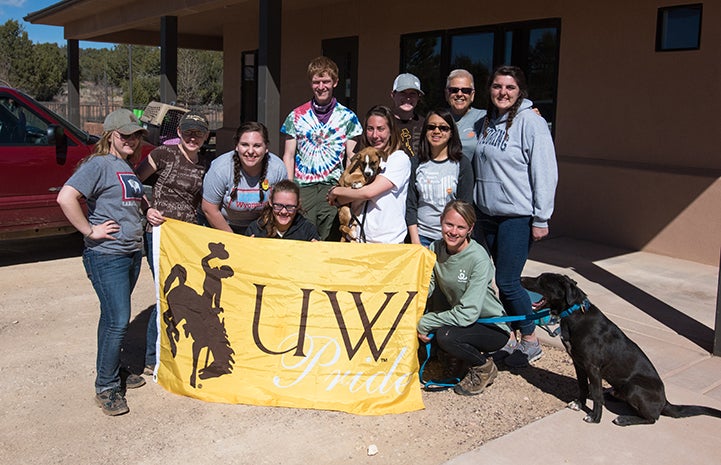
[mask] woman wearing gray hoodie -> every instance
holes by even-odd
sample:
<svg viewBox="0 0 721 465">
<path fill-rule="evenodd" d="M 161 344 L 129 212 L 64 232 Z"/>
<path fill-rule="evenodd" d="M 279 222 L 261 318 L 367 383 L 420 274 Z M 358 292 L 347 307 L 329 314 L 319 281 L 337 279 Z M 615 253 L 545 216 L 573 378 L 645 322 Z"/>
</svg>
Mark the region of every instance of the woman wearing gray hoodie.
<svg viewBox="0 0 721 465">
<path fill-rule="evenodd" d="M 489 79 L 490 104 L 474 156 L 475 188 L 474 197 L 479 213 L 480 228 L 496 266 L 496 281 L 503 304 L 509 315 L 523 315 L 532 313 L 530 298 L 519 282 L 532 242 L 548 235 L 548 222 L 552 214 L 558 174 L 554 146 L 546 121 L 532 110 L 532 103 L 529 99 L 525 77 L 521 69 L 513 66 L 503 66 L 496 69 Z M 531 321 L 523 321 L 513 327 L 521 332 L 520 342 L 513 334 L 506 346 L 497 353 L 496 360 L 504 358 L 507 366 L 520 367 L 541 357 L 542 351 L 535 333 L 535 324 Z"/>
</svg>

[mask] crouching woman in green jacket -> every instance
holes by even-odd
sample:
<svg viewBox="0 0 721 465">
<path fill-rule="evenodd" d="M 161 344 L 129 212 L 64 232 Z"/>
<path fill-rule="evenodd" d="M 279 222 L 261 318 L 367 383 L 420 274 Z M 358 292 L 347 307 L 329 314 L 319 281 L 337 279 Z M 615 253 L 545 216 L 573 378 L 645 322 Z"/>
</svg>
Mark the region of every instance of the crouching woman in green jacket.
<svg viewBox="0 0 721 465">
<path fill-rule="evenodd" d="M 492 286 L 495 270 L 487 251 L 471 238 L 476 218 L 473 205 L 461 200 L 453 200 L 446 205 L 441 216 L 442 239 L 434 241 L 429 248 L 437 255 L 429 290 L 429 304 L 417 327 L 419 339 L 425 343 L 430 341 L 429 333 L 435 332 L 437 346 L 452 357 L 462 362 L 460 371 L 454 374 L 462 380 L 454 388 L 455 393 L 463 395 L 478 395 L 493 382 L 497 374 L 497 369 L 491 357 L 486 355 L 503 347 L 508 340 L 511 331 L 505 323 L 478 323 L 477 319 L 505 316 L 504 309 Z"/>
</svg>

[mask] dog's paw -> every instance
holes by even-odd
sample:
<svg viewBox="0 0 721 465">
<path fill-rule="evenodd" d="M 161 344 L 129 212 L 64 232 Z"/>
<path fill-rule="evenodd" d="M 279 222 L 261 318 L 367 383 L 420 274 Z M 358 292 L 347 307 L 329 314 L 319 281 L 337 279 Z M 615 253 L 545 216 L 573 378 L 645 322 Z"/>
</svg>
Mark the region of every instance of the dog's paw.
<svg viewBox="0 0 721 465">
<path fill-rule="evenodd" d="M 600 422 L 600 418 L 595 418 L 590 414 L 588 415 L 586 415 L 583 420 L 588 423 L 598 423 Z"/>
<path fill-rule="evenodd" d="M 575 411 L 580 411 L 583 407 L 578 400 L 573 400 L 567 404 L 567 408 L 568 408 Z"/>
<path fill-rule="evenodd" d="M 354 189 L 358 189 L 362 187 L 363 187 L 364 184 L 361 182 L 355 182 L 351 184 L 351 188 Z"/>
</svg>

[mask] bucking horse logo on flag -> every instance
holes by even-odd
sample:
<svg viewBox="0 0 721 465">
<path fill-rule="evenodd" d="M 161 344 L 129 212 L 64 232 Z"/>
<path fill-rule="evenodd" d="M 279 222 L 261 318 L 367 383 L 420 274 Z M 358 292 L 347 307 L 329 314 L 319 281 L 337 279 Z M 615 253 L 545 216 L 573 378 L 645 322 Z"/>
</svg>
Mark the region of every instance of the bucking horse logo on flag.
<svg viewBox="0 0 721 465">
<path fill-rule="evenodd" d="M 180 263 L 173 266 L 164 283 L 164 292 L 167 297 L 168 309 L 162 314 L 173 358 L 177 356 L 177 343 L 180 337 L 179 326 L 184 322 L 182 328 L 185 337 L 193 339 L 192 348 L 193 367 L 189 382 L 193 389 L 197 387 L 196 378 L 205 379 L 219 377 L 232 372 L 234 361 L 233 357 L 234 353 L 228 338 L 224 320 L 220 316 L 224 309 L 220 306 L 222 285 L 222 279 L 232 277 L 234 273 L 229 265 L 214 267 L 209 263 L 214 259 L 225 260 L 230 257 L 223 243 L 209 243 L 208 248 L 210 253 L 201 259 L 201 263 L 205 276 L 202 295 L 186 284 L 187 271 Z M 206 348 L 204 365 L 198 370 L 200 354 Z M 212 353 L 212 363 L 208 364 Z M 172 287 L 177 280 L 177 285 Z"/>
</svg>

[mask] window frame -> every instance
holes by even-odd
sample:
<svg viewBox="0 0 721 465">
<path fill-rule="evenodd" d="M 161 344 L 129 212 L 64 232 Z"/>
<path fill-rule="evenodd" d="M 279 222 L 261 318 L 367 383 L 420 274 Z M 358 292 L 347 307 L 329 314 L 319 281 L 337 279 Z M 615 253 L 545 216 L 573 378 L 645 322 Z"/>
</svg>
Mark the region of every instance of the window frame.
<svg viewBox="0 0 721 465">
<path fill-rule="evenodd" d="M 688 4 L 660 7 L 657 12 L 656 35 L 655 48 L 656 52 L 670 52 L 683 51 L 700 50 L 701 46 L 701 37 L 703 17 L 703 3 L 697 3 L 695 4 Z M 664 41 L 668 15 L 666 14 L 675 10 L 698 10 L 698 28 L 695 46 L 685 47 L 664 47 Z"/>
</svg>

